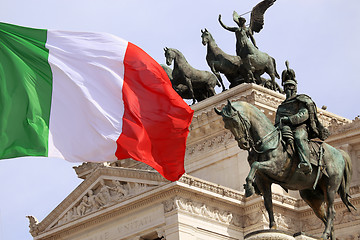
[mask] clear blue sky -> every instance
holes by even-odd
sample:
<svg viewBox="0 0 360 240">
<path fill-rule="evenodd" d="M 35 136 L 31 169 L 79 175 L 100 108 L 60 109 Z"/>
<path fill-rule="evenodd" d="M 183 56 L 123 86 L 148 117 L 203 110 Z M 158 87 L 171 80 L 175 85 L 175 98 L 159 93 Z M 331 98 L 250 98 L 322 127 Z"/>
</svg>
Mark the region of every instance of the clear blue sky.
<svg viewBox="0 0 360 240">
<path fill-rule="evenodd" d="M 121 37 L 141 47 L 160 63 L 165 63 L 163 47 L 179 48 L 193 67 L 204 70 L 209 70 L 205 59 L 206 49 L 201 43 L 200 30 L 206 28 L 210 31 L 218 44 L 225 52 L 235 55 L 235 36 L 218 25 L 218 15 L 222 13 L 222 21 L 229 26 L 236 26 L 232 19 L 232 13 L 234 9 L 240 14 L 248 11 L 260 1 L 250 0 L 244 1 L 234 0 L 222 1 L 208 0 L 184 1 L 112 0 L 34 0 L 30 1 L 10 0 L 1 0 L 0 21 L 31 27 L 62 30 L 107 32 Z M 255 36 L 259 48 L 276 59 L 278 73 L 285 69 L 284 60 L 290 60 L 290 65 L 296 72 L 298 83 L 298 92 L 310 95 L 319 107 L 326 105 L 329 111 L 352 120 L 360 114 L 359 101 L 360 80 L 359 75 L 360 33 L 359 29 L 360 21 L 360 0 L 341 0 L 277 0 L 273 6 L 266 12 L 264 29 Z M 63 200 L 80 182 L 72 168 L 73 164 L 60 159 L 32 158 L 0 160 L 0 182 L 1 186 L 0 209 L 0 240 L 20 240 L 31 239 L 25 215 L 33 215 L 41 220 Z"/>
</svg>

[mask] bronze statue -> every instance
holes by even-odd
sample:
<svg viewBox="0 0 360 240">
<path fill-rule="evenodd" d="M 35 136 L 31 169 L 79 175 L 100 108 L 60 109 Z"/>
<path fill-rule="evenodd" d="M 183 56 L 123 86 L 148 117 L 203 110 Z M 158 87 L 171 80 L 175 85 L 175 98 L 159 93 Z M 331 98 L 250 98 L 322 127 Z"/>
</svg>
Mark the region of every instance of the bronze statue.
<svg viewBox="0 0 360 240">
<path fill-rule="evenodd" d="M 172 84 L 173 89 L 184 99 L 192 99 L 192 97 L 191 93 L 186 85 L 183 84 L 178 82 L 179 81 L 174 81 L 172 74 L 173 71 L 170 67 L 166 66 L 168 65 L 160 64 L 165 71 L 170 80 Z M 196 91 L 194 91 L 194 96 L 197 102 L 198 101 L 199 102 L 207 98 L 208 94 L 207 95 L 206 89 L 196 89 Z"/>
<path fill-rule="evenodd" d="M 230 55 L 224 52 L 219 48 L 211 34 L 206 28 L 205 30 L 201 30 L 202 34 L 201 36 L 203 45 L 207 46 L 207 52 L 206 59 L 209 66 L 211 70 L 216 76 L 221 83 L 224 89 L 220 73 L 223 73 L 230 83 L 229 89 L 243 83 L 252 83 L 248 76 L 247 71 L 242 62 L 241 57 L 237 56 Z M 266 79 L 259 76 L 264 72 L 255 71 L 254 75 L 258 76 L 259 80 L 256 82 L 260 85 L 270 89 L 276 89 L 280 92 L 282 92 L 279 86 L 273 86 L 271 79 Z"/>
<path fill-rule="evenodd" d="M 223 28 L 227 30 L 235 33 L 236 39 L 236 51 L 237 55 L 241 57 L 243 64 L 247 71 L 249 78 L 255 81 L 259 84 L 261 84 L 260 74 L 261 75 L 266 72 L 270 77 L 272 81 L 273 90 L 281 91 L 279 85 L 275 82 L 275 78 L 280 78 L 276 70 L 276 64 L 275 59 L 270 56 L 266 53 L 259 50 L 256 44 L 255 40 L 253 36 L 253 32 L 259 32 L 263 28 L 264 20 L 263 22 L 264 17 L 263 16 L 265 12 L 276 0 L 264 0 L 258 4 L 252 9 L 250 25 L 249 28 L 245 26 L 246 19 L 240 16 L 234 10 L 233 17 L 234 21 L 237 23 L 238 27 L 229 27 L 224 24 L 221 19 L 221 14 L 218 19 L 220 24 Z M 256 70 L 257 74 L 253 74 Z"/>
<path fill-rule="evenodd" d="M 287 70 L 284 70 L 282 74 L 282 80 L 286 96 L 286 100 L 278 107 L 275 121 L 275 125 L 279 127 L 282 133 L 284 139 L 291 152 L 297 152 L 300 158 L 299 168 L 306 174 L 309 174 L 313 171 L 310 163 L 310 152 L 308 140 L 314 138 L 319 138 L 324 141 L 329 135 L 328 131 L 320 122 L 317 118 L 317 109 L 315 104 L 310 97 L 304 94 L 297 95 L 297 83 L 294 70 L 289 68 L 288 60 L 286 62 Z M 309 128 L 310 134 L 308 132 Z"/>
<path fill-rule="evenodd" d="M 278 127 L 274 127 L 270 120 L 261 111 L 251 104 L 241 101 L 233 103 L 229 102 L 221 111 L 215 109 L 216 113 L 222 116 L 226 128 L 230 130 L 234 136 L 240 148 L 249 151 L 248 160 L 251 167 L 244 186 L 246 197 L 248 197 L 255 193 L 262 194 L 264 199 L 264 204 L 269 216 L 269 228 L 276 228 L 276 225 L 273 212 L 271 185 L 274 183 L 278 184 L 286 190 L 299 190 L 300 195 L 307 204 L 311 207 L 318 218 L 322 220 L 325 225 L 324 231 L 321 238 L 335 240 L 334 231 L 334 223 L 335 213 L 334 202 L 337 191 L 349 211 L 354 207 L 349 200 L 349 190 L 352 172 L 352 166 L 350 156 L 344 151 L 336 149 L 325 143 L 309 142 L 309 146 L 312 150 L 310 162 L 313 164 L 313 171 L 306 175 L 297 167 L 301 160 L 297 154 L 291 155 L 287 152 L 286 146 L 282 144 L 281 133 Z"/>
<path fill-rule="evenodd" d="M 193 99 L 192 105 L 196 100 L 196 95 L 198 99 L 204 98 L 202 100 L 210 97 L 215 95 L 215 91 L 214 89 L 216 85 L 220 86 L 217 79 L 215 75 L 207 71 L 203 71 L 193 68 L 187 61 L 183 55 L 179 50 L 170 48 L 164 48 L 166 60 L 166 64 L 171 65 L 174 61 L 174 65 L 172 73 L 173 82 L 173 86 L 181 86 L 181 92 L 189 91 L 189 99 Z"/>
<path fill-rule="evenodd" d="M 210 33 L 206 28 L 205 30 L 201 30 L 202 35 L 201 36 L 202 40 L 202 44 L 207 47 L 207 52 L 206 59 L 209 66 L 211 70 L 216 76 L 222 85 L 224 91 L 225 87 L 221 78 L 220 73 L 224 74 L 230 83 L 230 88 L 240 84 L 246 81 L 243 76 L 247 74 L 246 69 L 242 66 L 242 62 L 240 57 L 227 54 L 220 49 L 216 43 L 214 39 Z"/>
<path fill-rule="evenodd" d="M 178 81 L 174 81 L 173 77 L 172 76 L 172 72 L 173 70 L 169 67 L 163 64 L 161 64 L 161 65 L 167 74 L 172 84 L 173 89 L 184 99 L 192 99 L 192 95 L 187 86 L 181 83 L 178 83 Z M 196 91 L 194 91 L 194 96 L 197 102 L 199 102 L 207 98 L 208 98 L 208 93 L 205 91 L 207 90 L 202 88 L 200 89 L 196 89 Z"/>
</svg>

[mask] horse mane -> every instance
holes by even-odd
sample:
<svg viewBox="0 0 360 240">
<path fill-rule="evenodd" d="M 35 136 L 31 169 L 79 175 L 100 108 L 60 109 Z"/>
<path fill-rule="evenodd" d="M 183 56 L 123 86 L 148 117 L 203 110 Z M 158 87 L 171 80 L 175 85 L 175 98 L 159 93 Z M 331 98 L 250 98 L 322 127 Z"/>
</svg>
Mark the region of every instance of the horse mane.
<svg viewBox="0 0 360 240">
<path fill-rule="evenodd" d="M 259 118 L 263 121 L 272 126 L 273 126 L 273 124 L 270 120 L 262 111 L 252 104 L 242 101 L 238 101 L 231 104 L 240 112 L 241 117 L 242 117 L 247 121 L 251 122 L 251 119 L 247 119 L 249 118 L 244 115 L 250 116 L 248 117 L 253 118 L 257 116 Z"/>
<path fill-rule="evenodd" d="M 183 59 L 184 62 L 185 60 L 185 63 L 189 64 L 187 60 L 183 54 L 182 53 L 182 52 L 177 49 L 171 48 L 168 49 L 172 51 L 173 51 L 177 54 L 178 54 L 179 57 Z"/>
</svg>

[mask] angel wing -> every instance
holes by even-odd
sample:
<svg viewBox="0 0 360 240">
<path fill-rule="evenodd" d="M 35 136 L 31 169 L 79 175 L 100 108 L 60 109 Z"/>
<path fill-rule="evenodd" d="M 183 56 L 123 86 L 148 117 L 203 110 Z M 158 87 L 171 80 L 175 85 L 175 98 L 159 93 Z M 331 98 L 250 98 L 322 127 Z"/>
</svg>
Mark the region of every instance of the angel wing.
<svg viewBox="0 0 360 240">
<path fill-rule="evenodd" d="M 254 7 L 251 12 L 250 25 L 249 29 L 250 28 L 252 32 L 260 32 L 263 27 L 264 23 L 264 14 L 267 9 L 271 6 L 273 5 L 276 0 L 263 0 Z"/>
</svg>

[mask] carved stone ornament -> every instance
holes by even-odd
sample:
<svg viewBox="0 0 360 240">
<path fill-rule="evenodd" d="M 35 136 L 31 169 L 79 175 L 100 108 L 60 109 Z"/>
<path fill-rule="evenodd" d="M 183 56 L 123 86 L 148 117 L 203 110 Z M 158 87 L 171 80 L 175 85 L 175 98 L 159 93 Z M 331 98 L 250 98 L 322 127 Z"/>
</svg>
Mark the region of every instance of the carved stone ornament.
<svg viewBox="0 0 360 240">
<path fill-rule="evenodd" d="M 239 227 L 241 227 L 241 218 L 239 215 L 231 213 L 230 211 L 221 210 L 217 208 L 209 206 L 203 203 L 196 202 L 192 200 L 179 197 L 177 197 L 164 202 L 164 211 L 169 212 L 173 210 L 180 210 L 206 218 L 212 219 L 222 223 L 229 224 Z"/>
<path fill-rule="evenodd" d="M 30 231 L 29 229 L 30 234 L 34 237 L 38 235 L 39 231 L 38 225 L 39 223 L 37 219 L 33 216 L 26 216 L 29 220 L 29 225 Z"/>
<path fill-rule="evenodd" d="M 136 195 L 145 191 L 153 188 L 154 186 L 146 184 L 133 182 L 124 182 L 116 180 L 108 180 L 100 179 L 99 184 L 94 187 L 93 189 L 89 189 L 82 197 L 80 201 L 75 204 L 70 210 L 68 210 L 65 214 L 53 227 L 62 225 L 69 222 L 73 220 L 94 212 L 105 208 L 115 204 L 124 200 L 132 196 Z"/>
</svg>

